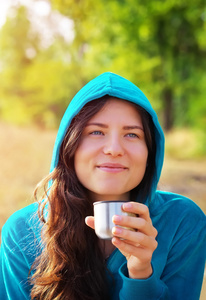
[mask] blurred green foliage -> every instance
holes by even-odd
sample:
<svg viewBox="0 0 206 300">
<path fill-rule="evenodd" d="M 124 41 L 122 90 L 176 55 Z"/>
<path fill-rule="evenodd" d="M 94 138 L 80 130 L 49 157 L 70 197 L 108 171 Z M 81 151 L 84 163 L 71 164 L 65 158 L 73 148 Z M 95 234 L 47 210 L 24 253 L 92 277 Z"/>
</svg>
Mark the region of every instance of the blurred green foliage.
<svg viewBox="0 0 206 300">
<path fill-rule="evenodd" d="M 85 84 L 94 77 L 105 71 L 115 72 L 131 80 L 143 90 L 150 100 L 157 111 L 161 122 L 166 130 L 170 130 L 175 127 L 191 127 L 205 130 L 206 126 L 206 75 L 205 71 L 206 63 L 205 57 L 206 51 L 206 5 L 204 0 L 167 0 L 163 1 L 157 0 L 144 1 L 140 0 L 113 0 L 109 1 L 101 0 L 51 0 L 52 9 L 73 20 L 74 28 L 74 40 L 69 43 L 57 35 L 51 45 L 47 47 L 42 47 L 39 33 L 32 27 L 28 17 L 27 9 L 23 6 L 17 7 L 15 17 L 9 17 L 0 32 L 0 115 L 1 119 L 22 124 L 34 123 L 44 127 L 56 127 L 67 105 L 77 91 Z"/>
</svg>

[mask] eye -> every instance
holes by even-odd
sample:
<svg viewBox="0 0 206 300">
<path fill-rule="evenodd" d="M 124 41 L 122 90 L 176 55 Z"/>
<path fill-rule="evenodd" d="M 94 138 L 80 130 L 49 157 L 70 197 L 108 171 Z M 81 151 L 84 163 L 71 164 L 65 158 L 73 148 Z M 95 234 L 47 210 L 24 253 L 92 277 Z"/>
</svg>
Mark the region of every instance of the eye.
<svg viewBox="0 0 206 300">
<path fill-rule="evenodd" d="M 100 131 L 97 130 L 90 132 L 90 135 L 102 135 L 104 134 Z"/>
<path fill-rule="evenodd" d="M 133 138 L 139 138 L 137 134 L 133 133 L 128 133 L 126 136 Z"/>
</svg>

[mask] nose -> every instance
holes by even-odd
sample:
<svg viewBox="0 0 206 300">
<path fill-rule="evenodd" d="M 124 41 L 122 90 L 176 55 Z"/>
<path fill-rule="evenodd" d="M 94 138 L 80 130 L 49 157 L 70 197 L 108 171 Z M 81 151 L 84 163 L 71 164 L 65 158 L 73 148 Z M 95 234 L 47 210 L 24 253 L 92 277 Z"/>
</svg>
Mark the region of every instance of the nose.
<svg viewBox="0 0 206 300">
<path fill-rule="evenodd" d="M 109 136 L 104 146 L 103 152 L 105 153 L 103 154 L 114 156 L 112 157 L 121 156 L 124 154 L 124 149 L 122 144 L 121 141 L 120 137 L 116 136 Z"/>
</svg>

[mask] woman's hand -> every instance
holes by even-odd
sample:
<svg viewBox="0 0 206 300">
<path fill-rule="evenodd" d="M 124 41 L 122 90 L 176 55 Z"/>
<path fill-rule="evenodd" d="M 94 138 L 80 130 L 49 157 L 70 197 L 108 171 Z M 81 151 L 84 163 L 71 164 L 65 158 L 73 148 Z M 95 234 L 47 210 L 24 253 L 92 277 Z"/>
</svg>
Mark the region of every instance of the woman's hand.
<svg viewBox="0 0 206 300">
<path fill-rule="evenodd" d="M 153 227 L 148 208 L 146 205 L 140 203 L 132 202 L 127 203 L 123 204 L 123 210 L 138 215 L 138 217 L 124 216 L 114 216 L 113 219 L 114 224 L 117 225 L 134 229 L 133 231 L 128 229 L 117 227 L 115 226 L 112 231 L 114 235 L 112 242 L 121 252 L 125 256 L 127 260 L 128 273 L 130 278 L 139 279 L 143 279 L 147 278 L 151 276 L 153 271 L 152 269 L 151 262 L 152 256 L 154 251 L 157 247 L 157 243 L 156 239 L 157 234 L 157 230 Z"/>
<path fill-rule="evenodd" d="M 122 216 L 117 215 L 113 216 L 113 223 L 122 227 L 114 226 L 112 231 L 114 236 L 112 240 L 113 245 L 117 247 L 127 260 L 128 273 L 130 278 L 139 279 L 143 279 L 147 278 L 151 276 L 153 271 L 152 269 L 151 262 L 152 256 L 154 251 L 157 247 L 157 243 L 156 239 L 157 234 L 157 230 L 153 227 L 148 208 L 146 205 L 139 203 L 133 202 L 129 202 L 122 205 L 124 211 L 138 215 L 138 217 L 129 216 L 121 215 Z M 86 224 L 94 229 L 94 217 L 86 217 Z M 130 230 L 129 228 L 134 229 Z"/>
</svg>

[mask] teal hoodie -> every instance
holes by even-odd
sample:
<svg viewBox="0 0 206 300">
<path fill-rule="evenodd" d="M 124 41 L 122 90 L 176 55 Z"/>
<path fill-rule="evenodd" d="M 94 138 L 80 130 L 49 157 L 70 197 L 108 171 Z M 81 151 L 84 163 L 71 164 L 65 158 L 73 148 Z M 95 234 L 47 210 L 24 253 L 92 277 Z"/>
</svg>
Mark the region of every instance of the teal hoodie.
<svg viewBox="0 0 206 300">
<path fill-rule="evenodd" d="M 149 207 L 150 215 L 154 226 L 158 232 L 157 240 L 158 246 L 153 255 L 152 260 L 153 274 L 147 279 L 138 280 L 128 278 L 126 258 L 116 249 L 107 260 L 107 267 L 113 275 L 113 279 L 108 275 L 108 286 L 112 300 L 126 300 L 130 299 L 147 300 L 165 299 L 176 300 L 198 300 L 200 293 L 204 270 L 206 251 L 206 216 L 195 203 L 185 197 L 167 192 L 158 191 L 157 186 L 161 173 L 164 156 L 164 136 L 156 114 L 146 96 L 132 83 L 124 78 L 112 73 L 107 72 L 92 80 L 79 91 L 70 103 L 62 119 L 54 147 L 51 165 L 51 171 L 58 165 L 59 151 L 62 141 L 73 118 L 87 102 L 108 95 L 133 102 L 144 108 L 151 116 L 155 127 L 156 151 L 156 176 L 152 182 L 151 203 L 145 202 Z M 0 300 L 8 299 L 17 300 L 30 299 L 31 286 L 28 279 L 30 269 L 35 259 L 42 252 L 41 235 L 41 224 L 36 213 L 38 207 L 38 203 L 34 203 L 14 213 L 7 221 L 3 227 L 0 257 Z"/>
</svg>

